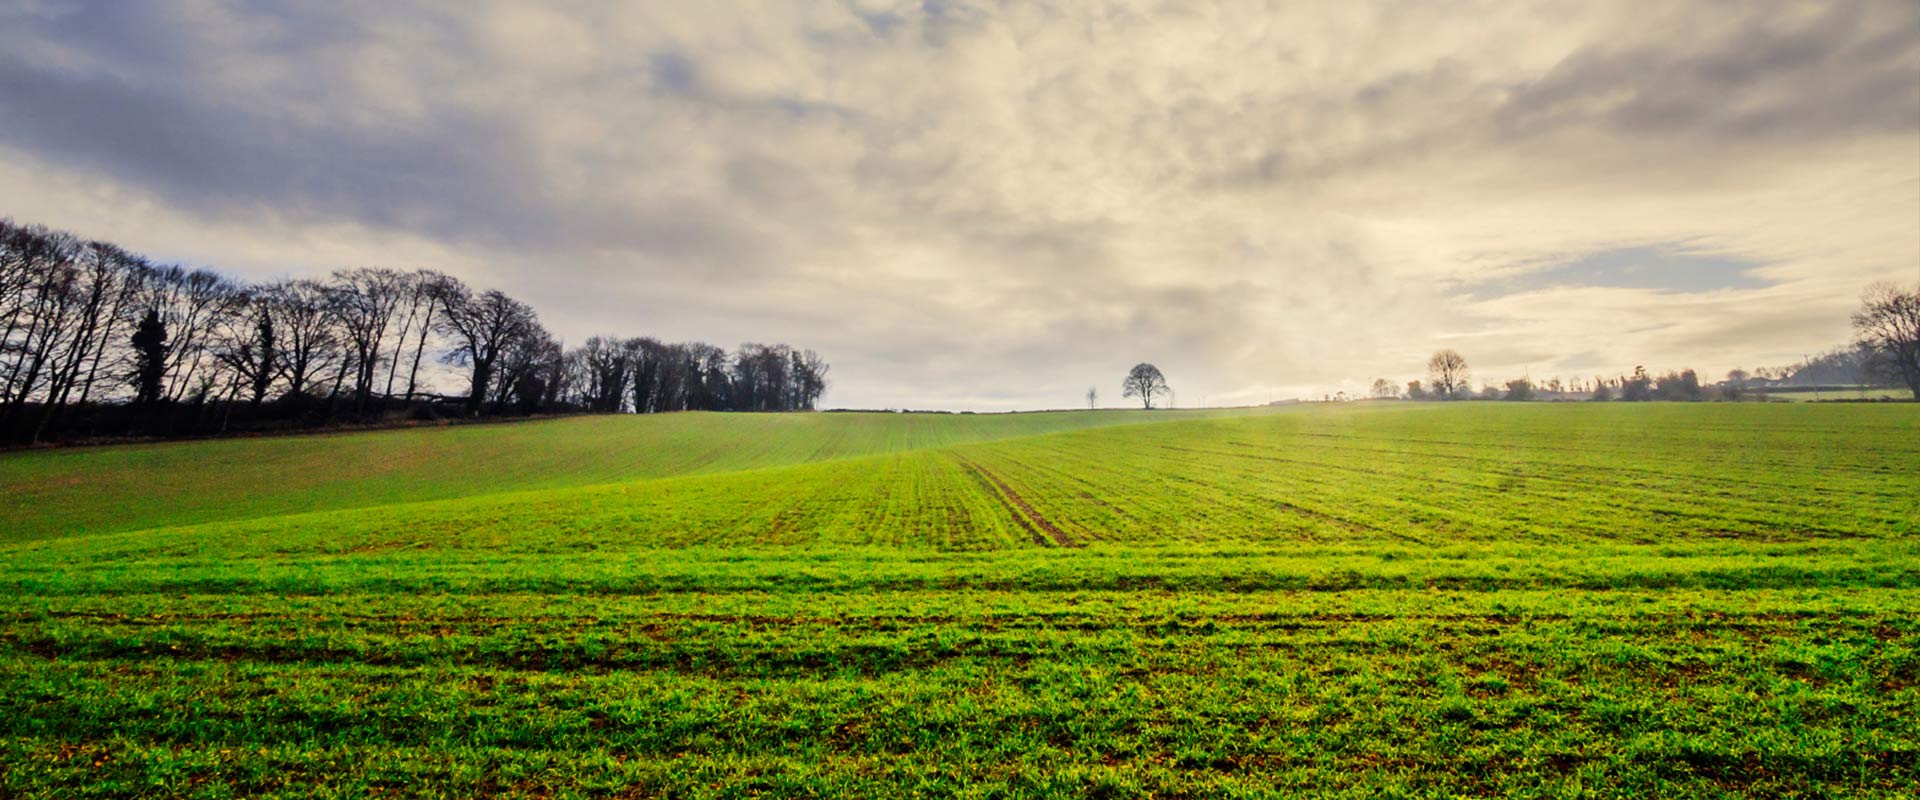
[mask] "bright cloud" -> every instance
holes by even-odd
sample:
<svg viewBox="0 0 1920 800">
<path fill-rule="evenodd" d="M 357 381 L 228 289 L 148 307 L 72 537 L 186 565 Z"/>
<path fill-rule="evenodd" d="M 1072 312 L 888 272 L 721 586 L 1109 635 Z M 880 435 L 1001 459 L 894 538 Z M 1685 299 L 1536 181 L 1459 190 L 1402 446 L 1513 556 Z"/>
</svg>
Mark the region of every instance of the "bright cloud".
<svg viewBox="0 0 1920 800">
<path fill-rule="evenodd" d="M 1909 2 L 1791 3 L 1032 3 L 259 3 L 219 0 L 134 4 L 15 0 L 0 4 L 0 213 L 259 278 L 363 264 L 438 268 L 525 298 L 568 340 L 606 332 L 717 342 L 781 340 L 821 350 L 835 366 L 827 405 L 1002 409 L 1074 405 L 1088 384 L 1111 396 L 1134 361 L 1155 360 L 1189 403 L 1255 401 L 1417 377 L 1429 350 L 1455 346 L 1487 379 L 1692 366 L 1707 372 L 1786 361 L 1846 338 L 1846 314 L 1868 281 L 1920 278 L 1920 8 Z"/>
</svg>

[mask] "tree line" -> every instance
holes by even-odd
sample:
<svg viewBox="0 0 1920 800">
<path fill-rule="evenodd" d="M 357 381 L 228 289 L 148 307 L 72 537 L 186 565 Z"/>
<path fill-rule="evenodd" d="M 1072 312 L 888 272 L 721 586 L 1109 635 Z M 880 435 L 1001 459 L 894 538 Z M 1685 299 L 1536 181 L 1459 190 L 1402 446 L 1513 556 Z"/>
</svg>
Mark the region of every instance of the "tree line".
<svg viewBox="0 0 1920 800">
<path fill-rule="evenodd" d="M 322 279 L 295 279 L 249 284 L 212 271 L 157 263 L 113 244 L 0 218 L 0 442 L 22 443 L 82 437 L 187 435 L 447 416 L 472 417 L 582 411 L 650 413 L 686 410 L 810 411 L 826 390 L 828 366 L 815 352 L 781 345 L 745 344 L 733 353 L 705 343 L 667 343 L 651 338 L 594 337 L 569 350 L 541 323 L 533 307 L 497 290 L 475 290 L 454 277 L 433 270 L 341 269 Z M 437 390 L 439 379 L 458 381 L 451 395 Z"/>
<path fill-rule="evenodd" d="M 1436 352 L 1429 360 L 1427 383 L 1417 380 L 1407 383 L 1404 397 L 1413 400 L 1491 400 L 1528 401 L 1540 399 L 1583 399 L 1597 401 L 1698 401 L 1714 399 L 1738 399 L 1726 382 L 1708 387 L 1702 384 L 1694 369 L 1672 370 L 1655 377 L 1643 367 L 1636 367 L 1632 375 L 1566 380 L 1555 377 L 1540 383 L 1525 377 L 1482 386 L 1476 391 L 1471 384 L 1471 371 L 1464 357 L 1456 351 L 1449 349 Z M 1373 396 L 1386 398 L 1402 396 L 1394 385 L 1384 379 L 1375 379 L 1371 391 Z"/>
<path fill-rule="evenodd" d="M 1506 399 L 1512 401 L 1585 395 L 1577 399 L 1639 403 L 1643 401 L 1734 401 L 1766 389 L 1830 386 L 1896 386 L 1907 389 L 1920 402 L 1920 284 L 1910 287 L 1878 281 L 1860 295 L 1860 309 L 1852 314 L 1854 342 L 1803 361 L 1798 365 L 1729 370 L 1721 381 L 1703 385 L 1694 370 L 1669 370 L 1658 376 L 1637 365 L 1631 375 L 1564 382 L 1555 377 L 1540 385 L 1527 378 L 1473 388 L 1467 360 L 1452 349 L 1442 349 L 1427 359 L 1427 382 L 1407 382 L 1406 399 Z M 1399 388 L 1384 378 L 1375 378 L 1371 391 L 1374 397 L 1403 397 Z"/>
<path fill-rule="evenodd" d="M 1905 388 L 1920 401 L 1920 283 L 1910 288 L 1882 281 L 1869 286 L 1851 317 L 1855 341 L 1792 366 L 1728 371 L 1725 379 L 1705 385 L 1693 369 L 1672 370 L 1656 375 L 1636 366 L 1632 374 L 1563 382 L 1558 376 L 1538 385 L 1528 377 L 1483 386 L 1476 392 L 1471 386 L 1471 372 L 1465 358 L 1453 349 L 1436 351 L 1428 360 L 1428 382 L 1408 382 L 1403 396 L 1395 384 L 1383 378 L 1373 380 L 1369 392 L 1376 398 L 1404 397 L 1414 400 L 1485 400 L 1584 399 L 1594 401 L 1679 401 L 1738 400 L 1770 388 L 1867 385 Z"/>
</svg>

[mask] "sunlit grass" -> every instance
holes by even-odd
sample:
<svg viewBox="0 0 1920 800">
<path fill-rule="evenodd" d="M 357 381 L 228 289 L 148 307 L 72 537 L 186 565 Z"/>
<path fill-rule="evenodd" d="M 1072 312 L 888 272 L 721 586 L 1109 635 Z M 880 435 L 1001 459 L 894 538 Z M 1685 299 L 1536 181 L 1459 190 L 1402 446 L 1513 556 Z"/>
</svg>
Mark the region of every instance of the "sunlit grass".
<svg viewBox="0 0 1920 800">
<path fill-rule="evenodd" d="M 1905 796 L 1920 774 L 1920 415 L 1913 406 L 1472 405 L 1319 408 L 1195 420 L 1116 414 L 1019 418 L 691 415 L 659 425 L 623 419 L 177 446 L 251 449 L 266 467 L 237 490 L 179 510 L 144 502 L 134 476 L 40 494 L 40 503 L 134 503 L 134 522 L 56 505 L 32 510 L 33 536 L 0 547 L 0 586 L 13 600 L 0 618 L 0 795 L 9 796 L 1196 796 Z M 393 472 L 404 491 L 360 475 L 276 483 L 267 473 L 417 450 L 495 455 L 452 480 L 415 461 Z M 162 448 L 83 451 L 85 470 L 43 453 L 3 461 L 13 484 L 130 470 Z M 221 475 L 218 464 L 170 455 L 178 492 Z"/>
</svg>

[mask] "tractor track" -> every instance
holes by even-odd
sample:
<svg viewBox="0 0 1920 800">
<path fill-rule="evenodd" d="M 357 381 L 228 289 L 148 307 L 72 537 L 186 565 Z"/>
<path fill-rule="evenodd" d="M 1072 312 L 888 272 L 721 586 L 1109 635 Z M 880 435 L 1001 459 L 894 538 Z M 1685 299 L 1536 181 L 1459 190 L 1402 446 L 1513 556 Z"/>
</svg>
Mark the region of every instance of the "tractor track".
<svg viewBox="0 0 1920 800">
<path fill-rule="evenodd" d="M 1020 526 L 1027 531 L 1035 544 L 1046 545 L 1049 538 L 1056 546 L 1074 548 L 1085 546 L 1048 520 L 1001 478 L 981 465 L 954 452 L 951 456 L 991 493 L 996 497 Z"/>
</svg>

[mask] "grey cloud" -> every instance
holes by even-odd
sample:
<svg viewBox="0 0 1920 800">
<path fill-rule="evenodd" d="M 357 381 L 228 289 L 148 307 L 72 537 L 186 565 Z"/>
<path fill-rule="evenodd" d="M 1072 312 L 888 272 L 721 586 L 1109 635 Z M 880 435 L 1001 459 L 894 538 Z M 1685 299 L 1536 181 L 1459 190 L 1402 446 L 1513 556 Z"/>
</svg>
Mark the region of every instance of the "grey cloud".
<svg viewBox="0 0 1920 800">
<path fill-rule="evenodd" d="M 13 59 L 0 60 L 0 103 L 11 122 L 0 135 L 10 144 L 113 174 L 126 175 L 162 191 L 173 201 L 209 207 L 263 203 L 294 206 L 296 211 L 358 209 L 371 220 L 433 223 L 419 216 L 465 217 L 476 208 L 442 207 L 504 194 L 499 189 L 518 183 L 514 175 L 501 172 L 512 162 L 486 157 L 487 148 L 511 149 L 512 142 L 486 143 L 459 125 L 388 138 L 343 135 L 343 131 L 303 128 L 184 93 L 160 93 L 113 78 L 85 80 L 42 72 Z M 430 194 L 440 199 L 430 207 L 420 200 Z"/>
<path fill-rule="evenodd" d="M 0 130 L 0 142 L 102 173 L 130 178 L 163 194 L 168 200 L 212 217 L 244 208 L 271 207 L 294 217 L 352 220 L 376 227 L 396 227 L 458 241 L 534 253 L 576 243 L 730 264 L 758 261 L 753 234 L 701 201 L 606 204 L 591 196 L 557 195 L 544 191 L 537 157 L 542 147 L 528 134 L 529 120 L 437 102 L 423 119 L 370 128 L 287 113 L 281 96 L 225 96 L 211 92 L 209 66 L 189 54 L 204 38 L 139 6 L 121 12 L 56 15 L 38 36 L 69 40 L 122 68 L 113 71 L 76 73 L 0 56 L 0 106 L 11 123 Z M 317 67 L 318 56 L 299 56 L 356 36 L 349 22 L 307 15 L 290 20 L 270 9 L 278 24 L 257 26 L 275 32 L 256 44 L 292 52 L 251 52 L 249 56 Z M 323 70 L 309 74 L 296 91 L 344 108 L 359 100 Z M 676 156 L 663 151 L 650 156 L 665 162 Z M 691 87 L 691 67 L 680 76 Z"/>
<path fill-rule="evenodd" d="M 695 65 L 685 54 L 670 50 L 653 54 L 649 60 L 652 74 L 662 87 L 671 93 L 686 96 L 704 94 L 699 84 Z"/>
<path fill-rule="evenodd" d="M 1677 242 L 1657 245 L 1612 248 L 1570 257 L 1548 259 L 1525 271 L 1480 282 L 1467 288 L 1467 295 L 1476 299 L 1563 286 L 1642 288 L 1681 293 L 1764 288 L 1772 284 L 1751 274 L 1764 264 L 1755 261 L 1695 250 Z"/>
<path fill-rule="evenodd" d="M 1692 41 L 1692 31 L 1672 31 L 1670 40 L 1621 48 L 1598 47 L 1575 54 L 1539 80 L 1519 87 L 1495 118 L 1512 135 L 1526 136 L 1593 122 L 1633 135 L 1692 135 L 1719 140 L 1808 136 L 1835 132 L 1910 131 L 1920 118 L 1920 5 L 1867 1 L 1830 4 L 1823 14 L 1796 26 L 1783 8 L 1754 19 L 1704 43 Z"/>
</svg>

